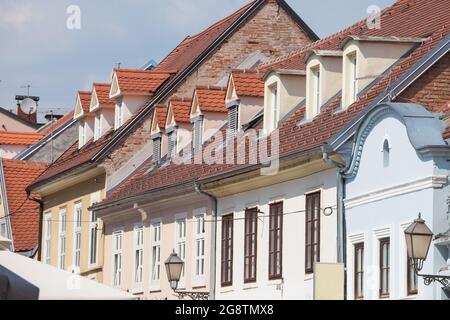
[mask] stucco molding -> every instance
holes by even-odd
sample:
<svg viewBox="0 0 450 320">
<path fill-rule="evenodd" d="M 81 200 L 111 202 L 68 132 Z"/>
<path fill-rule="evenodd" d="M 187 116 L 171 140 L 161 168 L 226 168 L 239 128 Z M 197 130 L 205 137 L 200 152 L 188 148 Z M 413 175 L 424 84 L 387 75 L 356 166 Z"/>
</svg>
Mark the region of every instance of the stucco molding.
<svg viewBox="0 0 450 320">
<path fill-rule="evenodd" d="M 344 200 L 344 204 L 346 209 L 348 209 L 369 203 L 410 193 L 419 191 L 431 188 L 438 189 L 448 184 L 448 176 L 443 175 L 439 176 L 432 176 L 419 179 L 402 184 L 381 189 Z"/>
<path fill-rule="evenodd" d="M 365 241 L 365 233 L 360 233 L 356 234 L 350 235 L 347 237 L 349 238 L 349 242 L 353 245 L 360 243 L 364 243 Z"/>
</svg>

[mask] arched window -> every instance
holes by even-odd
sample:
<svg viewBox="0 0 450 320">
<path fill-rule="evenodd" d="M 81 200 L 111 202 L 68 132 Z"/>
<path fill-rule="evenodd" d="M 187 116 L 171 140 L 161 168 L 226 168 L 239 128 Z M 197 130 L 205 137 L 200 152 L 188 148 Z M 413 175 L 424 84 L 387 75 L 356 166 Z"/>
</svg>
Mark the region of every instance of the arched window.
<svg viewBox="0 0 450 320">
<path fill-rule="evenodd" d="M 384 143 L 383 144 L 383 166 L 384 168 L 389 167 L 390 161 L 390 147 L 388 139 L 385 139 Z"/>
</svg>

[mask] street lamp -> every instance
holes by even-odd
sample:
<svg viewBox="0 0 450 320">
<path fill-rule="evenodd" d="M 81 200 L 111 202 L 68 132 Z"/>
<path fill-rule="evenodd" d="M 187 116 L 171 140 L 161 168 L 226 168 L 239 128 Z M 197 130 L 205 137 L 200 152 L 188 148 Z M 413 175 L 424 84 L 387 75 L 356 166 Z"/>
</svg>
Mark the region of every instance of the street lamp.
<svg viewBox="0 0 450 320">
<path fill-rule="evenodd" d="M 419 213 L 419 217 L 405 230 L 405 234 L 408 256 L 408 258 L 413 260 L 416 274 L 424 278 L 425 285 L 429 285 L 433 282 L 438 281 L 445 287 L 450 287 L 450 276 L 434 275 L 429 275 L 419 274 L 423 267 L 423 264 L 427 257 L 434 234 L 429 228 Z"/>
<path fill-rule="evenodd" d="M 169 283 L 172 290 L 178 295 L 179 299 L 182 299 L 187 296 L 194 300 L 208 300 L 209 296 L 209 292 L 198 292 L 178 291 L 177 288 L 181 277 L 182 271 L 184 267 L 184 261 L 173 251 L 169 257 L 165 262 L 166 271 Z"/>
</svg>

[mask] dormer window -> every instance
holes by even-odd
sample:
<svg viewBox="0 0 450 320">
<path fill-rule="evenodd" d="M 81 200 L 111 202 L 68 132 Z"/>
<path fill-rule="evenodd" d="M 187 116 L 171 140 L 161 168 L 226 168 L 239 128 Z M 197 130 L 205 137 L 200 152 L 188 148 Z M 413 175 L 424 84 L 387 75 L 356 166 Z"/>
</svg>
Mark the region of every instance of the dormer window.
<svg viewBox="0 0 450 320">
<path fill-rule="evenodd" d="M 270 91 L 271 99 L 270 97 L 271 105 L 271 111 L 272 129 L 276 129 L 278 127 L 279 117 L 278 97 L 278 85 L 274 85 L 270 87 Z"/>
<path fill-rule="evenodd" d="M 313 97 L 314 101 L 313 103 L 315 115 L 317 115 L 320 113 L 321 103 L 321 83 L 320 85 L 321 78 L 321 74 L 320 67 L 318 66 L 312 69 L 313 93 Z"/>
<path fill-rule="evenodd" d="M 203 119 L 200 117 L 194 121 L 193 126 L 193 140 L 192 138 L 193 143 L 193 147 L 194 153 L 201 149 L 202 144 L 203 128 Z"/>
<path fill-rule="evenodd" d="M 117 98 L 117 100 L 115 108 L 115 128 L 116 130 L 122 126 L 123 116 L 123 107 L 122 98 Z"/>
<path fill-rule="evenodd" d="M 344 108 L 349 106 L 354 103 L 357 99 L 358 90 L 357 65 L 357 55 L 356 51 L 352 51 L 344 56 L 343 73 L 343 78 L 344 84 L 343 82 L 342 104 Z"/>
<path fill-rule="evenodd" d="M 158 162 L 161 158 L 161 143 L 162 139 L 160 136 L 153 139 L 153 160 L 154 162 Z"/>
<path fill-rule="evenodd" d="M 351 91 L 350 92 L 351 103 L 355 102 L 357 97 L 358 90 L 357 89 L 357 76 L 356 74 L 357 70 L 356 65 L 357 61 L 356 58 L 356 54 L 349 57 L 350 65 L 350 80 L 349 82 Z"/>
<path fill-rule="evenodd" d="M 176 129 L 172 129 L 174 130 L 169 133 L 168 134 L 168 157 L 172 158 L 172 159 L 176 156 L 177 152 L 177 133 Z"/>
<path fill-rule="evenodd" d="M 86 144 L 86 123 L 84 119 L 80 119 L 79 122 L 79 148 L 80 148 Z"/>
<path fill-rule="evenodd" d="M 239 129 L 239 105 L 235 105 L 228 108 L 228 139 L 231 139 L 235 136 Z"/>
<path fill-rule="evenodd" d="M 101 119 L 101 112 L 99 111 L 97 111 L 95 115 L 95 122 L 94 126 L 95 128 L 94 139 L 95 141 L 99 139 L 100 138 L 102 134 Z"/>
</svg>

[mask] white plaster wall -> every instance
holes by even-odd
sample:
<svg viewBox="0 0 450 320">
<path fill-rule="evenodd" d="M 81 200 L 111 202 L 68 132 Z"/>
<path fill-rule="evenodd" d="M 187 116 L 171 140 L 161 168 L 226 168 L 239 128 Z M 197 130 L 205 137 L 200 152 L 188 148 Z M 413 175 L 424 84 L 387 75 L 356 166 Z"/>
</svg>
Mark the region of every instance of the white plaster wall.
<svg viewBox="0 0 450 320">
<path fill-rule="evenodd" d="M 237 299 L 241 300 L 266 299 L 313 299 L 313 275 L 305 275 L 305 254 L 304 250 L 305 232 L 305 193 L 322 190 L 322 207 L 336 206 L 336 174 L 334 170 L 328 170 L 310 176 L 222 198 L 218 202 L 218 212 L 219 216 L 234 213 L 234 219 L 241 219 L 245 217 L 245 209 L 256 206 L 264 213 L 262 218 L 258 221 L 257 264 L 257 282 L 253 284 L 244 284 L 244 220 L 234 220 L 233 275 L 233 286 L 222 288 L 220 268 L 218 267 L 216 277 L 217 299 Z M 283 280 L 268 280 L 269 204 L 278 201 L 283 201 L 283 209 L 285 214 L 283 218 Z M 321 214 L 321 262 L 337 262 L 336 245 L 337 227 L 335 210 L 333 215 L 327 217 Z M 219 218 L 217 239 L 218 243 L 217 258 L 217 266 L 220 266 L 221 258 L 221 223 Z"/>
<path fill-rule="evenodd" d="M 121 123 L 124 123 L 134 114 L 142 107 L 143 107 L 146 102 L 149 98 L 145 96 L 123 96 L 122 106 L 123 110 L 123 122 Z"/>
</svg>

